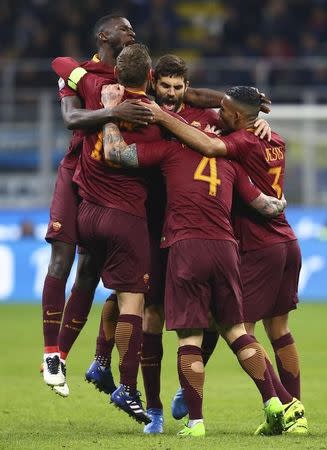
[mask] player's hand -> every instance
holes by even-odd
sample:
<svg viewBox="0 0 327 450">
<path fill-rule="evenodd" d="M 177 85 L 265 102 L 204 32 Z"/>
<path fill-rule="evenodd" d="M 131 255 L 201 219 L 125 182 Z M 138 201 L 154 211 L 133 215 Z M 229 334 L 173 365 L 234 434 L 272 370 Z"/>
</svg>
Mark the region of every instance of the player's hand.
<svg viewBox="0 0 327 450">
<path fill-rule="evenodd" d="M 254 134 L 262 139 L 265 138 L 269 141 L 271 140 L 271 128 L 268 122 L 265 120 L 261 118 L 258 118 L 254 124 L 255 130 Z"/>
<path fill-rule="evenodd" d="M 148 125 L 149 123 L 153 123 L 153 118 L 154 116 L 152 112 L 147 106 L 149 104 L 136 100 L 128 99 L 111 109 L 111 115 L 120 120 L 133 123 L 139 125 Z"/>
<path fill-rule="evenodd" d="M 160 122 L 160 119 L 163 113 L 163 111 L 159 105 L 155 102 L 150 102 L 148 105 L 148 103 L 146 104 L 148 108 L 152 113 L 153 114 L 153 118 L 152 122 Z"/>
<path fill-rule="evenodd" d="M 118 84 L 115 84 L 111 85 L 105 85 L 102 87 L 101 94 L 101 101 L 104 107 L 106 108 L 110 108 L 111 109 L 116 106 L 120 103 L 124 94 L 124 87 Z"/>
</svg>

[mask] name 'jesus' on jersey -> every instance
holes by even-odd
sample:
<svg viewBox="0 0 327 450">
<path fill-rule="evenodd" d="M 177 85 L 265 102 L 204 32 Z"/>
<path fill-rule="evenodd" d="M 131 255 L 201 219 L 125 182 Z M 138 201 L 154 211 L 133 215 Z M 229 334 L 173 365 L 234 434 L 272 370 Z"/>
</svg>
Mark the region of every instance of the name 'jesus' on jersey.
<svg viewBox="0 0 327 450">
<path fill-rule="evenodd" d="M 225 144 L 227 148 L 227 157 L 237 160 L 247 172 L 255 184 L 265 194 L 281 198 L 284 187 L 285 159 L 285 143 L 281 137 L 276 133 L 272 133 L 272 138 L 270 142 L 266 139 L 261 139 L 253 134 L 253 130 L 248 130 L 242 129 L 220 138 Z M 240 248 L 244 251 L 254 250 L 272 245 L 273 244 L 295 240 L 296 237 L 292 229 L 287 221 L 284 213 L 273 219 L 268 219 L 260 215 L 253 210 L 241 204 L 236 212 L 235 227 L 236 234 L 240 241 Z"/>
</svg>

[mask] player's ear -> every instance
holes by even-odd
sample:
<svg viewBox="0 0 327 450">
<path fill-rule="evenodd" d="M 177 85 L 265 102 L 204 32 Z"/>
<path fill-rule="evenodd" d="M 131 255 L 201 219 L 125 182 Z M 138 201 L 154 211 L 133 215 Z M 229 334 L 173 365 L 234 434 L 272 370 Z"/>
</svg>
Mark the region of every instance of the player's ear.
<svg viewBox="0 0 327 450">
<path fill-rule="evenodd" d="M 148 73 L 147 78 L 150 82 L 153 82 L 153 69 L 151 68 Z"/>
<path fill-rule="evenodd" d="M 109 39 L 108 38 L 107 34 L 103 31 L 102 31 L 98 34 L 98 38 L 101 42 L 105 42 Z"/>
<path fill-rule="evenodd" d="M 189 85 L 189 81 L 186 81 L 185 84 L 185 91 L 188 89 Z"/>
</svg>

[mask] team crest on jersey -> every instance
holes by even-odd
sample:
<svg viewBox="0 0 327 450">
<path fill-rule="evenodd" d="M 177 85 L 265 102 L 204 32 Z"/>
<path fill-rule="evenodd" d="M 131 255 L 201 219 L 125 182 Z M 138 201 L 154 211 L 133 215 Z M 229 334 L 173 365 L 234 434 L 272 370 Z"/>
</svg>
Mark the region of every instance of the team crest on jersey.
<svg viewBox="0 0 327 450">
<path fill-rule="evenodd" d="M 64 79 L 60 77 L 58 80 L 58 84 L 59 90 L 61 90 L 65 87 L 65 83 Z"/>
<path fill-rule="evenodd" d="M 60 222 L 56 221 L 57 222 L 52 222 L 52 227 L 55 232 L 57 232 L 61 229 L 62 225 Z"/>
<path fill-rule="evenodd" d="M 198 128 L 201 128 L 201 123 L 197 121 L 193 121 L 192 123 L 191 121 L 191 126 Z"/>
<path fill-rule="evenodd" d="M 144 280 L 145 285 L 148 285 L 150 277 L 148 273 L 145 273 L 143 277 L 143 282 Z"/>
</svg>

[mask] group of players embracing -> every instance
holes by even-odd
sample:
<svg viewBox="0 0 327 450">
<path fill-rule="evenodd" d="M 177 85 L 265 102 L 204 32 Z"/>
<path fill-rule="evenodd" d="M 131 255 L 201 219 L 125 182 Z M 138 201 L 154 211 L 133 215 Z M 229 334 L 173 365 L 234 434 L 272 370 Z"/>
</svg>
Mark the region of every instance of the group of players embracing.
<svg viewBox="0 0 327 450">
<path fill-rule="evenodd" d="M 165 55 L 159 59 L 152 72 L 150 55 L 143 45 L 135 43 L 135 35 L 128 20 L 118 14 L 101 17 L 93 29 L 98 53 L 90 60 L 80 64 L 71 58 L 61 57 L 53 60 L 53 68 L 58 75 L 62 115 L 67 127 L 74 130 L 69 148 L 59 167 L 46 239 L 51 243 L 51 258 L 42 296 L 44 344 L 43 376 L 46 384 L 63 397 L 70 395 L 66 379 L 66 358 L 87 319 L 100 277 L 105 287 L 115 291 L 104 304 L 96 346 L 95 359 L 86 373 L 86 379 L 108 395 L 114 405 L 144 425 L 144 433 L 162 433 L 164 424 L 163 407 L 160 397 L 160 375 L 163 352 L 162 333 L 165 321 L 167 330 L 175 330 L 178 336 L 177 367 L 180 385 L 172 403 L 172 413 L 175 419 L 188 418 L 178 436 L 205 436 L 202 408 L 205 366 L 214 351 L 219 335 L 225 339 L 245 373 L 254 381 L 264 404 L 265 419 L 255 434 L 308 433 L 308 427 L 300 397 L 300 371 L 297 350 L 288 326 L 288 313 L 297 306 L 297 289 L 301 258 L 297 240 L 283 213 L 286 203 L 283 193 L 285 162 L 285 143 L 258 115 L 260 110 L 267 111 L 267 99 L 253 87 L 239 86 L 228 89 L 226 93 L 189 87 L 186 63 L 176 55 Z M 264 349 L 254 336 L 255 322 L 262 320 L 275 354 L 279 378 Z M 76 279 L 69 298 L 65 306 L 65 286 L 73 263 L 77 244 L 79 253 Z M 116 388 L 111 371 L 111 353 L 115 343 L 119 354 L 120 383 Z M 141 364 L 146 397 L 146 410 L 142 405 L 137 387 L 137 376 Z M 149 100 L 148 91 L 154 96 L 156 103 Z"/>
</svg>

